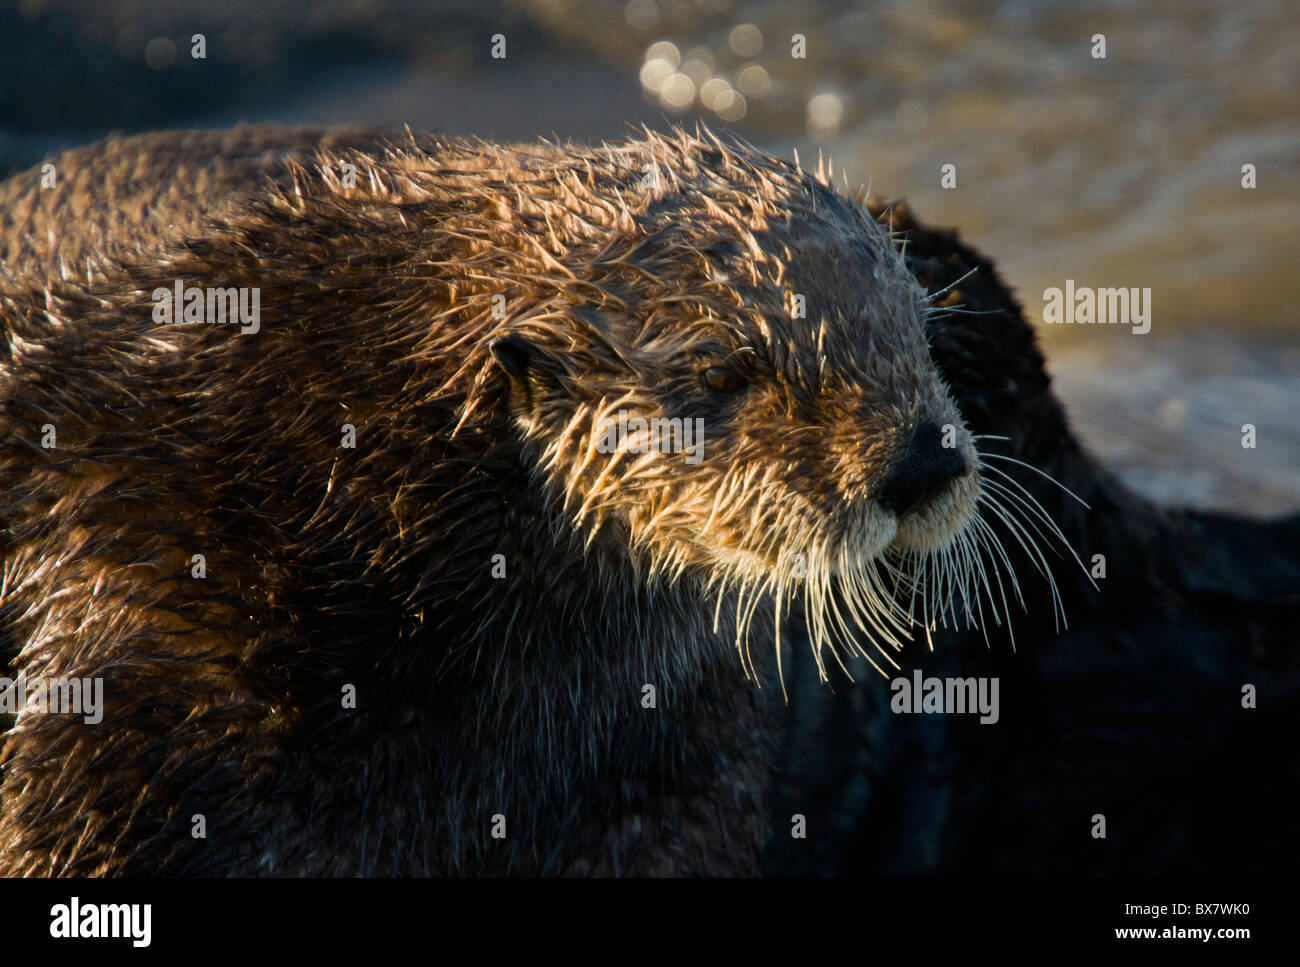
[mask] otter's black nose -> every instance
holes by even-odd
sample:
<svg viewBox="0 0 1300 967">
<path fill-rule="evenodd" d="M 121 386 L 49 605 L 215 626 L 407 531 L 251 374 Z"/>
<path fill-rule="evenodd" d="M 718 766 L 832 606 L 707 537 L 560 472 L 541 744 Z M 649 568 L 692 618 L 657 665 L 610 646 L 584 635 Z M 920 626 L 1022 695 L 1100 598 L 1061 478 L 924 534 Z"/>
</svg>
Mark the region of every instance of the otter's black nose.
<svg viewBox="0 0 1300 967">
<path fill-rule="evenodd" d="M 963 476 L 967 471 L 966 461 L 956 447 L 943 447 L 940 427 L 931 421 L 919 425 L 880 485 L 876 497 L 879 502 L 893 510 L 900 518 L 915 509 L 953 479 Z"/>
</svg>

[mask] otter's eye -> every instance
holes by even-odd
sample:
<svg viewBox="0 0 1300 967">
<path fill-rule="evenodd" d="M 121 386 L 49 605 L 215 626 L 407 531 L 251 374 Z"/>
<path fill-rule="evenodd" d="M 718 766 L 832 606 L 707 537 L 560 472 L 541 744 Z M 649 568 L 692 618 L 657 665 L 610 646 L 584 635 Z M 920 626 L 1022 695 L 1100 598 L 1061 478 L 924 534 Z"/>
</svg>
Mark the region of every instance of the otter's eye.
<svg viewBox="0 0 1300 967">
<path fill-rule="evenodd" d="M 730 393 L 738 391 L 746 385 L 744 379 L 731 368 L 714 366 L 707 369 L 704 374 L 705 381 L 710 388 L 718 392 Z"/>
</svg>

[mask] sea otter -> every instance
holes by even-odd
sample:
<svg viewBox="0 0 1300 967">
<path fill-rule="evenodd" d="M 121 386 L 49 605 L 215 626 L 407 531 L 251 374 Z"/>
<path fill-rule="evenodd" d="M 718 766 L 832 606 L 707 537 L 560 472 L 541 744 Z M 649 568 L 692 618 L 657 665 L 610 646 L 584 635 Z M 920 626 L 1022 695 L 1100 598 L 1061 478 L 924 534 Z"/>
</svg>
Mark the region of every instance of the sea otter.
<svg viewBox="0 0 1300 967">
<path fill-rule="evenodd" d="M 1047 496 L 1037 471 L 1058 474 L 1077 449 L 1051 401 L 1040 358 L 1022 320 L 973 315 L 971 292 L 992 277 L 929 282 L 924 266 L 904 262 L 873 211 L 809 173 L 708 133 L 645 136 L 612 147 L 510 147 L 430 137 L 391 143 L 366 133 L 254 129 L 116 139 L 55 158 L 52 187 L 34 170 L 0 187 L 4 344 L 0 384 L 0 515 L 4 528 L 3 629 L 15 676 L 103 680 L 103 723 L 27 708 L 7 734 L 0 769 L 0 872 L 12 874 L 752 874 L 780 855 L 766 811 L 789 768 L 780 692 L 789 675 L 831 676 L 853 650 L 887 667 L 894 647 L 972 627 L 998 638 L 1013 613 L 1040 635 L 1072 607 L 1096 611 L 1096 591 L 1068 547 L 1110 526 Z M 1105 521 L 1137 521 L 1141 508 L 1098 474 L 1069 482 Z M 703 426 L 699 462 L 641 432 L 639 420 Z M 242 328 L 210 314 L 210 292 L 253 294 L 258 318 Z M 606 447 L 610 425 L 635 428 Z"/>
</svg>

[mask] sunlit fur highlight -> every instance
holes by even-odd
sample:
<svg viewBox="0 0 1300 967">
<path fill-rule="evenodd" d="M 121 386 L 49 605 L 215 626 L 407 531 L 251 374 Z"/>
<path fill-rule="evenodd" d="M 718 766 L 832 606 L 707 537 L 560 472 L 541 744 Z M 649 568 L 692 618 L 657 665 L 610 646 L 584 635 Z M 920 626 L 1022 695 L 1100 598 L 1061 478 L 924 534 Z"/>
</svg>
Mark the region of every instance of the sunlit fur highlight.
<svg viewBox="0 0 1300 967">
<path fill-rule="evenodd" d="M 517 419 L 536 449 L 539 484 L 554 490 L 588 543 L 604 527 L 617 526 L 648 579 L 696 580 L 716 603 L 715 629 L 731 614 L 736 644 L 752 677 L 759 678 L 748 648 L 754 616 L 769 604 L 778 662 L 783 614 L 801 600 L 820 673 L 858 653 L 880 668 L 863 643 L 872 643 L 888 664 L 918 624 L 927 636 L 935 628 L 1009 623 L 1012 605 L 1024 603 L 1009 556 L 977 507 L 1003 524 L 1051 583 L 1046 545 L 1065 543 L 1057 527 L 1020 487 L 976 450 L 924 351 L 923 321 L 931 306 L 901 264 L 894 243 L 850 197 L 831 190 L 827 169 L 810 176 L 747 145 L 729 144 L 703 129 L 695 135 L 645 133 L 645 141 L 597 149 L 557 169 L 542 151 L 536 180 L 515 189 L 514 205 L 457 226 L 474 251 L 469 285 L 510 285 L 530 293 L 499 327 L 479 319 L 488 339 L 518 333 L 539 346 L 553 370 L 532 386 Z M 707 362 L 754 362 L 756 389 L 789 390 L 769 419 L 742 401 L 728 421 L 714 420 L 704 467 L 684 467 L 678 454 L 634 453 L 629 439 L 615 454 L 599 453 L 597 428 L 623 410 L 644 417 L 694 417 L 697 409 L 668 409 L 661 387 L 680 388 Z M 901 522 L 869 496 L 906 429 L 925 416 L 957 425 L 972 472 Z M 828 311 L 795 321 L 789 315 L 810 263 L 834 268 Z M 824 453 L 832 500 L 818 502 L 789 473 L 799 456 Z M 517 156 L 494 158 L 492 146 L 477 145 L 471 186 L 496 199 L 506 187 L 489 180 L 494 165 L 521 167 Z M 520 224 L 518 239 L 532 250 L 499 261 L 502 217 Z M 476 389 L 495 378 L 479 343 L 456 378 L 472 372 Z M 461 414 L 471 425 L 480 402 L 471 391 Z M 821 421 L 801 418 L 800 404 L 811 404 Z M 682 207 L 707 218 L 677 221 Z M 586 245 L 591 256 L 577 269 L 573 259 Z M 757 423 L 769 427 L 766 436 L 746 432 Z M 669 198 L 675 203 L 658 217 L 655 208 Z M 720 436 L 727 448 L 721 456 L 711 447 Z"/>
</svg>

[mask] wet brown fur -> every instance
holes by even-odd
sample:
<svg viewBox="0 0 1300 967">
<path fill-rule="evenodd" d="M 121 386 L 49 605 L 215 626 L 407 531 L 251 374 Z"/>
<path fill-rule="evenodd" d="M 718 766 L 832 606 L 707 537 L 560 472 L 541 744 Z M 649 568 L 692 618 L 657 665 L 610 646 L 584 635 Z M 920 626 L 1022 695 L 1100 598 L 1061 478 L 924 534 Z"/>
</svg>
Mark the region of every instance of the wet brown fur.
<svg viewBox="0 0 1300 967">
<path fill-rule="evenodd" d="M 34 170 L 0 186 L 4 355 L 0 384 L 0 517 L 4 521 L 4 634 L 27 676 L 103 676 L 106 720 L 98 728 L 64 715 L 24 715 L 6 737 L 0 793 L 0 874 L 748 873 L 757 869 L 769 768 L 764 726 L 737 637 L 761 655 L 770 650 L 770 620 L 738 634 L 734 585 L 748 570 L 785 567 L 791 545 L 855 555 L 858 539 L 884 545 L 871 495 L 906 429 L 919 420 L 962 421 L 926 351 L 919 289 L 868 212 L 803 172 L 711 135 L 650 135 L 618 147 L 510 147 L 425 137 L 385 146 L 371 135 L 256 130 L 115 140 L 57 157 L 59 188 L 40 191 Z M 616 408 L 706 420 L 706 460 L 687 469 L 680 454 L 594 456 L 593 419 Z M 152 320 L 151 292 L 186 282 L 261 288 L 261 332 Z M 750 381 L 743 403 L 709 394 L 698 373 L 724 362 Z M 505 339 L 526 362 L 512 380 L 492 352 Z M 794 293 L 807 296 L 807 319 L 790 319 Z M 207 556 L 207 578 L 191 578 L 193 554 Z M 57 448 L 37 445 L 45 424 L 57 428 Z M 343 686 L 357 687 L 358 709 L 341 708 Z M 356 449 L 340 447 L 344 423 L 356 426 Z M 206 817 L 207 839 L 190 837 L 195 815 Z M 657 708 L 641 707 L 644 685 L 656 686 Z M 356 165 L 357 187 L 343 187 L 344 164 Z M 504 555 L 506 579 L 491 576 L 495 554 Z"/>
</svg>

